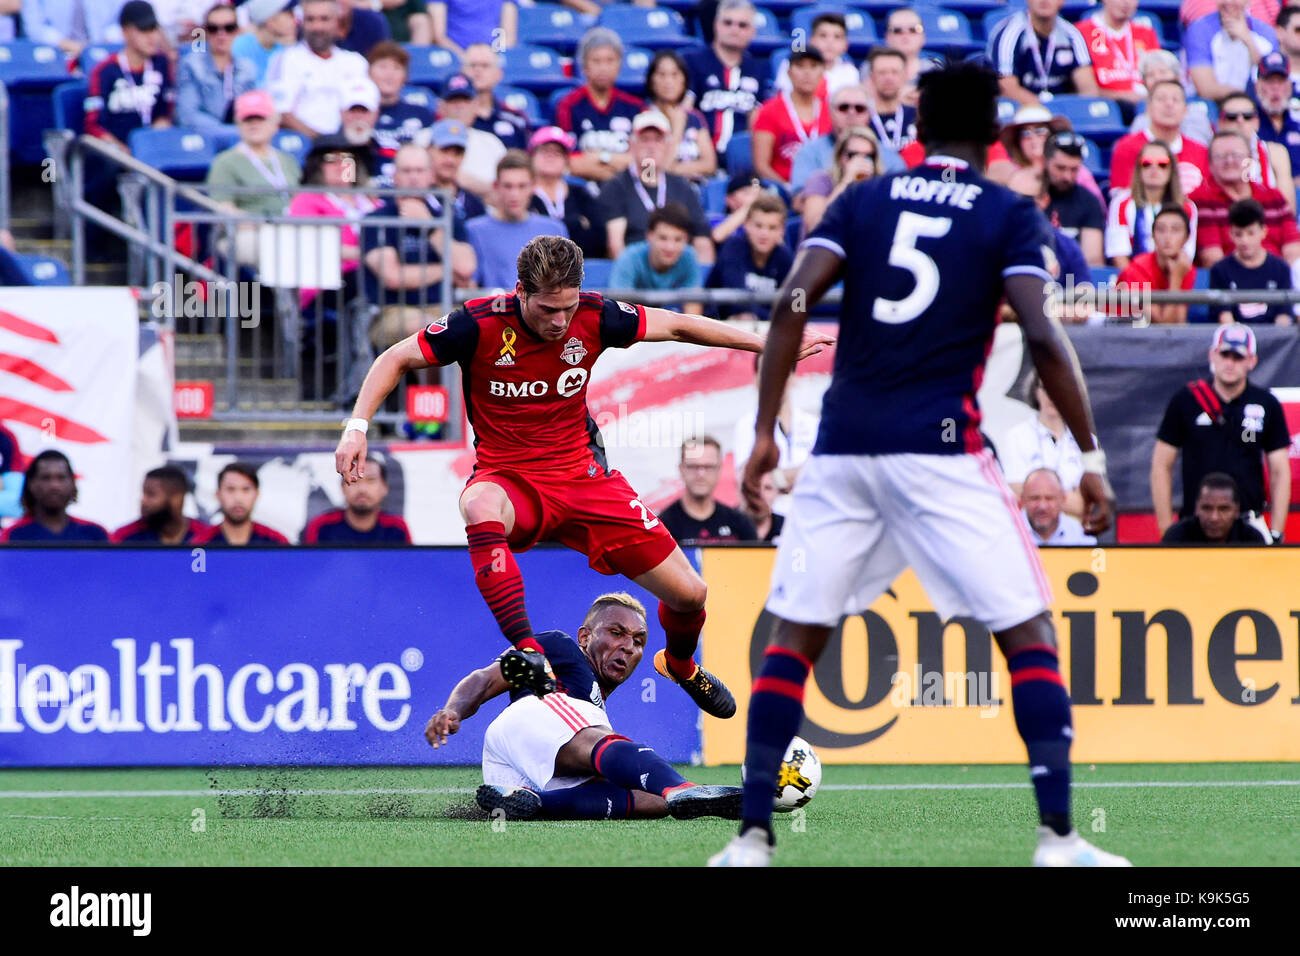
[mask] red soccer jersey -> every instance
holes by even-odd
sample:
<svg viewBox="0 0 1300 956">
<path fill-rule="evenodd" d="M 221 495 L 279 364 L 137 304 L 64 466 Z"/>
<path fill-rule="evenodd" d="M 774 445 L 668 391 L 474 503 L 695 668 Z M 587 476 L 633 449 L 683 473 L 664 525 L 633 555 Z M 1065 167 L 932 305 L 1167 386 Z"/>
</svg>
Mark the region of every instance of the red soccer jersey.
<svg viewBox="0 0 1300 956">
<path fill-rule="evenodd" d="M 1209 178 L 1209 159 L 1207 147 L 1196 141 L 1180 135 L 1170 146 L 1177 160 L 1179 176 L 1184 195 L 1188 195 Z M 1112 151 L 1110 191 L 1130 188 L 1136 162 L 1144 146 L 1156 138 L 1148 129 L 1125 135 L 1116 142 Z"/>
<path fill-rule="evenodd" d="M 752 131 L 766 131 L 774 135 L 774 144 L 771 159 L 772 169 L 782 181 L 789 182 L 794 156 L 800 147 L 810 139 L 814 139 L 831 131 L 831 117 L 826 102 L 820 98 L 815 98 L 814 117 L 809 124 L 799 119 L 788 93 L 781 93 L 766 102 L 759 110 L 752 125 Z"/>
<path fill-rule="evenodd" d="M 544 341 L 523 323 L 515 293 L 476 299 L 425 327 L 418 339 L 424 358 L 433 365 L 460 364 L 467 413 L 475 432 L 476 468 L 511 470 L 526 475 L 571 475 L 605 463 L 598 430 L 587 409 L 586 392 L 593 364 L 605 348 L 623 348 L 643 339 L 646 333 L 645 307 L 608 299 L 597 293 L 581 292 L 578 310 L 565 334 L 555 341 Z"/>
<path fill-rule="evenodd" d="M 1099 12 L 1075 24 L 1087 43 L 1098 88 L 1126 93 L 1133 92 L 1143 88 L 1138 65 L 1145 52 L 1162 49 L 1154 31 L 1148 24 L 1131 21 L 1118 33 L 1113 32 L 1105 25 L 1103 13 Z"/>
</svg>

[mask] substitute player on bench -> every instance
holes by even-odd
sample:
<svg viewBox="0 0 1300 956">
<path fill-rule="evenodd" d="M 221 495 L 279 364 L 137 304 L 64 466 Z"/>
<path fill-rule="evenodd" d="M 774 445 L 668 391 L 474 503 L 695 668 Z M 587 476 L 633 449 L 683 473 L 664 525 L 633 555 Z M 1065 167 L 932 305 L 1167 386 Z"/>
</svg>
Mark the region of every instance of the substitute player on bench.
<svg viewBox="0 0 1300 956">
<path fill-rule="evenodd" d="M 559 630 L 534 635 L 554 669 L 559 691 L 540 698 L 509 686 L 498 661 L 467 676 L 457 684 L 445 706 L 430 719 L 425 736 L 436 749 L 486 702 L 510 689 L 512 702 L 490 725 L 485 735 L 483 755 L 484 784 L 477 791 L 477 801 L 484 810 L 503 809 L 509 819 L 612 819 L 671 816 L 684 819 L 708 815 L 739 818 L 741 788 L 691 785 L 650 748 L 613 732 L 605 707 L 606 697 L 631 676 L 643 656 L 647 635 L 644 606 L 625 592 L 600 595 L 587 612 L 575 641 Z"/>
<path fill-rule="evenodd" d="M 432 366 L 461 364 L 467 413 L 475 433 L 476 466 L 459 500 L 478 588 L 515 651 L 504 656 L 501 668 L 510 682 L 542 695 L 554 687 L 541 647 L 535 639 L 525 606 L 523 580 L 512 553 L 546 540 L 556 540 L 587 555 L 591 567 L 604 574 L 623 574 L 656 596 L 668 647 L 654 656 L 658 673 L 681 685 L 701 709 L 714 716 L 730 718 L 736 708 L 731 692 L 692 660 L 705 617 L 706 586 L 663 525 L 618 471 L 609 470 L 600 436 L 584 400 L 591 370 L 602 351 L 644 341 L 676 341 L 755 352 L 763 350 L 762 337 L 713 320 L 607 299 L 600 294 L 580 292 L 584 261 L 579 247 L 566 238 L 546 236 L 529 241 L 517 258 L 518 281 L 513 293 L 474 299 L 382 353 L 370 369 L 336 452 L 336 468 L 346 481 L 358 480 L 365 458 L 367 421 L 407 372 Z M 833 339 L 808 332 L 799 357 L 814 355 Z"/>
<path fill-rule="evenodd" d="M 1049 585 L 1027 526 L 982 436 L 976 398 L 1003 294 L 1019 317 L 1028 351 L 1047 391 L 1083 451 L 1085 529 L 1095 535 L 1111 523 L 1111 496 L 1082 378 L 1070 342 L 1047 313 L 1053 238 L 1033 202 L 983 178 L 987 149 L 996 137 L 998 82 L 991 70 L 969 63 L 921 76 L 918 133 L 928 159 L 917 169 L 853 185 L 836 200 L 802 248 L 775 304 L 767 353 L 761 364 L 756 442 L 744 474 L 744 495 L 757 501 L 762 476 L 778 464 L 772 430 L 810 308 L 841 275 L 845 281 L 838 350 L 813 453 L 799 474 L 776 559 L 766 609 L 776 617 L 772 643 L 754 683 L 748 718 L 743 819 L 740 835 L 710 862 L 715 865 L 765 865 L 770 859 L 772 798 L 783 753 L 800 724 L 806 676 L 842 615 L 866 610 L 904 569 L 911 565 L 941 617 L 971 616 L 989 628 L 1007 660 L 1016 726 L 1026 745 L 1041 824 L 1034 861 L 1038 865 L 1128 865 L 1084 841 L 1070 824 L 1070 748 L 1073 735 L 1070 700 L 1059 671 Z"/>
</svg>

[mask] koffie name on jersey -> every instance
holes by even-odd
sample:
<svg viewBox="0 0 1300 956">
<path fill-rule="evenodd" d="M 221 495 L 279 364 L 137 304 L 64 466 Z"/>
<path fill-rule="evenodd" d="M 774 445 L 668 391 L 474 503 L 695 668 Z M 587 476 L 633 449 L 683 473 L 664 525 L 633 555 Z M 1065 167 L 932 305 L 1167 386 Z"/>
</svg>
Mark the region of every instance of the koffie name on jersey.
<svg viewBox="0 0 1300 956">
<path fill-rule="evenodd" d="M 519 399 L 544 397 L 549 394 L 551 386 L 547 381 L 508 382 L 496 380 L 489 380 L 489 392 L 492 396 Z M 563 398 L 573 397 L 581 392 L 588 378 L 588 371 L 584 368 L 573 368 L 562 373 L 555 382 L 555 393 Z"/>
<path fill-rule="evenodd" d="M 945 204 L 971 211 L 973 202 L 982 192 L 982 187 L 975 184 L 903 175 L 893 179 L 891 183 L 890 198 L 931 202 L 941 205 Z"/>
</svg>

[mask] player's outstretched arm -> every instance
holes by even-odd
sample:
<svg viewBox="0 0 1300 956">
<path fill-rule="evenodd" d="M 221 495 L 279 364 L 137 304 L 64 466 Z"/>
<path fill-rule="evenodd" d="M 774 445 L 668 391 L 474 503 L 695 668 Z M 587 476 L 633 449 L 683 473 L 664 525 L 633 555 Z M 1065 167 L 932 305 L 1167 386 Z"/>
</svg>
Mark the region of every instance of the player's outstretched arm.
<svg viewBox="0 0 1300 956">
<path fill-rule="evenodd" d="M 367 374 L 353 409 L 352 419 L 368 422 L 407 372 L 430 367 L 419 346 L 417 333 L 393 345 L 376 359 Z M 359 480 L 362 476 L 367 450 L 366 432 L 362 429 L 349 427 L 344 433 L 336 449 L 336 470 L 348 484 Z"/>
<path fill-rule="evenodd" d="M 656 308 L 646 307 L 646 333 L 643 341 L 675 341 L 714 347 L 728 348 L 752 352 L 764 352 L 766 341 L 762 336 L 741 329 L 723 321 Z M 834 343 L 834 339 L 821 333 L 809 333 L 804 339 L 797 358 L 802 359 L 818 353 L 826 346 Z"/>
<path fill-rule="evenodd" d="M 1055 404 L 1081 450 L 1086 454 L 1099 451 L 1086 386 L 1073 348 L 1059 322 L 1047 314 L 1049 290 L 1041 277 L 1026 273 L 1007 277 L 1004 288 L 1008 303 L 1017 314 L 1031 359 L 1049 396 Z M 1106 530 L 1111 524 L 1113 493 L 1105 476 L 1104 465 L 1089 468 L 1089 458 L 1085 456 L 1085 474 L 1080 486 L 1085 508 L 1084 528 L 1092 535 Z"/>
<path fill-rule="evenodd" d="M 462 721 L 471 718 L 483 704 L 509 689 L 496 661 L 488 666 L 472 672 L 460 681 L 453 690 L 446 704 L 430 718 L 425 731 L 426 740 L 436 749 L 447 742 L 447 737 L 457 732 Z"/>
</svg>

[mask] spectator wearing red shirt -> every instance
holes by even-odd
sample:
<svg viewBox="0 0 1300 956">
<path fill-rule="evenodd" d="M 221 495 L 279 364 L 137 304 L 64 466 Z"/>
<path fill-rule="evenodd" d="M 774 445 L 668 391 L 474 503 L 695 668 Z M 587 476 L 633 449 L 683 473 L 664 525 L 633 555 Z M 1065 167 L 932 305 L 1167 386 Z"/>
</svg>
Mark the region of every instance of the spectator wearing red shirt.
<svg viewBox="0 0 1300 956">
<path fill-rule="evenodd" d="M 1186 212 L 1178 205 L 1161 206 L 1156 210 L 1152 227 L 1154 251 L 1137 254 L 1119 276 L 1117 282 L 1120 288 L 1160 291 L 1176 288 L 1187 291 L 1195 287 L 1196 269 L 1185 247 L 1191 227 Z M 1145 314 L 1151 323 L 1166 324 L 1182 324 L 1186 322 L 1188 305 L 1184 304 L 1151 304 Z"/>
<path fill-rule="evenodd" d="M 1300 235 L 1294 215 L 1282 193 L 1244 178 L 1241 170 L 1246 169 L 1252 153 L 1247 139 L 1237 131 L 1225 131 L 1215 135 L 1209 149 L 1211 178 L 1188 197 L 1198 208 L 1197 264 L 1208 269 L 1235 248 L 1228 229 L 1228 210 L 1234 201 L 1253 197 L 1264 208 L 1267 231 L 1263 247 L 1292 265 L 1300 256 Z"/>
<path fill-rule="evenodd" d="M 1136 105 L 1145 101 L 1147 92 L 1142 82 L 1139 65 L 1144 52 L 1162 49 L 1154 30 L 1150 25 L 1132 20 L 1137 7 L 1135 0 L 1102 0 L 1101 10 L 1075 24 L 1087 42 L 1100 97 L 1117 101 L 1125 112 L 1126 121 L 1131 120 Z"/>
<path fill-rule="evenodd" d="M 1155 213 L 1164 206 L 1176 206 L 1184 209 L 1191 228 L 1185 244 L 1189 258 L 1194 258 L 1197 217 L 1196 207 L 1184 196 L 1176 170 L 1176 160 L 1167 143 L 1157 140 L 1144 145 L 1139 154 L 1129 190 L 1119 191 L 1111 202 L 1104 239 L 1104 255 L 1119 269 L 1125 269 L 1135 255 L 1154 251 L 1153 225 Z"/>
<path fill-rule="evenodd" d="M 1112 154 L 1110 188 L 1112 192 L 1129 187 L 1138 156 L 1143 146 L 1155 140 L 1160 140 L 1168 144 L 1177 158 L 1180 182 L 1185 194 L 1190 194 L 1209 178 L 1209 159 L 1205 145 L 1183 136 L 1179 129 L 1187 113 L 1187 96 L 1180 82 L 1170 80 L 1155 83 L 1149 92 L 1147 115 L 1150 121 L 1147 129 L 1124 136 L 1115 143 Z"/>
<path fill-rule="evenodd" d="M 259 494 L 259 482 L 256 469 L 250 465 L 234 462 L 225 466 L 218 475 L 217 499 L 224 520 L 198 538 L 195 543 L 203 545 L 221 545 L 244 546 L 248 545 L 289 544 L 287 538 L 275 530 L 250 520 Z"/>
<path fill-rule="evenodd" d="M 761 178 L 789 183 L 794 156 L 804 142 L 829 132 L 832 126 L 828 104 L 816 94 L 824 72 L 824 63 L 816 50 L 806 49 L 792 54 L 789 69 L 793 90 L 781 93 L 764 103 L 757 113 L 753 126 L 752 144 L 754 167 Z"/>
<path fill-rule="evenodd" d="M 302 536 L 302 543 L 308 545 L 411 544 L 410 533 L 404 520 L 396 515 L 385 513 L 381 510 L 389 493 L 386 466 L 374 456 L 367 456 L 363 477 L 354 483 L 341 482 L 345 508 L 326 511 L 310 521 Z"/>
<path fill-rule="evenodd" d="M 1281 144 L 1260 139 L 1260 110 L 1254 99 L 1243 93 L 1233 93 L 1219 100 L 1218 131 L 1236 130 L 1246 137 L 1253 149 L 1249 172 L 1251 180 L 1276 189 L 1286 197 L 1292 209 L 1296 209 L 1296 193 L 1290 156 L 1286 147 Z M 1286 69 L 1281 54 L 1269 54 L 1260 65 L 1261 72 L 1269 67 Z"/>
</svg>

